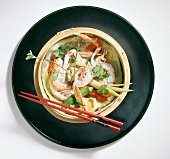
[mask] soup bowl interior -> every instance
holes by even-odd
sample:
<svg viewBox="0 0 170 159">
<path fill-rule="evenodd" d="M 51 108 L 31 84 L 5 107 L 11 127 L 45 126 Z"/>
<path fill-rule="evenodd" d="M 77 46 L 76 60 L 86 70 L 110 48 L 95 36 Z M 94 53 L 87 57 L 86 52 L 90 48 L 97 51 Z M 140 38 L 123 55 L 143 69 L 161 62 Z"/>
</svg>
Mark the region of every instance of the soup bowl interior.
<svg viewBox="0 0 170 159">
<path fill-rule="evenodd" d="M 73 36 L 78 33 L 82 33 L 94 35 L 96 37 L 100 38 L 112 47 L 114 52 L 116 53 L 119 59 L 122 72 L 122 79 L 121 81 L 118 77 L 117 79 L 117 83 L 121 83 L 123 84 L 122 88 L 127 90 L 129 89 L 130 79 L 130 69 L 128 60 L 125 52 L 123 49 L 112 37 L 105 33 L 99 30 L 92 28 L 81 27 L 77 28 L 73 28 L 62 31 L 53 36 L 43 47 L 40 52 L 39 51 L 38 57 L 42 59 L 46 57 L 46 55 L 53 46 L 60 41 L 66 38 Z M 51 96 L 50 98 L 47 92 L 44 88 L 44 83 L 42 75 L 42 69 L 44 60 L 41 60 L 37 59 L 34 66 L 34 83 L 37 94 L 45 98 L 54 100 L 56 99 Z M 127 92 L 121 92 L 118 97 L 116 97 L 107 105 L 101 109 L 98 110 L 93 113 L 99 114 L 103 116 L 106 116 L 117 108 L 126 96 Z M 74 123 L 83 123 L 87 121 L 85 121 L 77 117 L 70 115 L 67 114 L 58 110 L 44 106 L 47 110 L 50 113 L 57 118 L 64 121 Z M 111 53 L 107 55 L 106 56 L 106 60 L 114 66 L 114 55 L 113 57 Z"/>
</svg>

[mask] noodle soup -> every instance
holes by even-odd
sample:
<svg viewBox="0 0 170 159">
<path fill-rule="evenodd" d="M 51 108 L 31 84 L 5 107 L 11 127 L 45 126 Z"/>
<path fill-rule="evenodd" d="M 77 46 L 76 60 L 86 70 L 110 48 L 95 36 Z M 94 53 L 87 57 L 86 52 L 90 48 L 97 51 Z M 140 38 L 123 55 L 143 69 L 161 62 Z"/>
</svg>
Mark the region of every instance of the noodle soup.
<svg viewBox="0 0 170 159">
<path fill-rule="evenodd" d="M 129 90 L 130 78 L 130 71 L 128 61 L 125 52 L 115 40 L 104 32 L 91 28 L 72 28 L 59 33 L 49 40 L 42 49 L 39 54 L 39 58 L 44 59 L 36 62 L 39 63 L 35 65 L 35 83 L 36 89 L 38 94 L 46 98 L 63 103 L 71 107 L 75 107 L 87 111 L 102 115 L 106 115 L 113 111 L 123 100 Z M 79 123 L 80 122 L 84 122 L 83 120 L 51 108 L 46 108 L 51 114 L 60 119 L 69 122 Z"/>
</svg>

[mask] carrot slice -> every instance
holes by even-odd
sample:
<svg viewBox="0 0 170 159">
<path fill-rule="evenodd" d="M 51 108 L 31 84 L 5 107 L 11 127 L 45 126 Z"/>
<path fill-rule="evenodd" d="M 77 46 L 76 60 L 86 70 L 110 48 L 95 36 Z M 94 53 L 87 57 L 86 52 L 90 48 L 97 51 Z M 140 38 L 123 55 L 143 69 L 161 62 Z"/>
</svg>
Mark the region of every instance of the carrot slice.
<svg viewBox="0 0 170 159">
<path fill-rule="evenodd" d="M 100 94 L 95 90 L 92 91 L 92 93 L 91 91 L 89 95 L 94 98 L 95 98 L 100 101 L 104 102 L 108 100 L 108 98 L 112 95 L 108 93 L 109 94 L 105 95 Z"/>
<path fill-rule="evenodd" d="M 86 52 L 90 51 L 94 51 L 97 47 L 101 47 L 102 45 L 102 44 L 98 38 L 96 41 L 88 45 L 86 49 L 85 50 Z"/>
<path fill-rule="evenodd" d="M 102 45 L 102 44 L 98 38 L 95 42 L 92 43 L 97 47 L 101 47 Z"/>
<path fill-rule="evenodd" d="M 86 52 L 93 51 L 96 49 L 96 46 L 92 43 L 88 45 L 85 50 Z"/>
<path fill-rule="evenodd" d="M 51 62 L 50 63 L 48 67 L 48 74 L 51 75 L 53 68 L 54 70 L 55 64 L 53 63 L 56 59 L 56 56 L 51 56 L 50 61 L 53 61 Z"/>
</svg>

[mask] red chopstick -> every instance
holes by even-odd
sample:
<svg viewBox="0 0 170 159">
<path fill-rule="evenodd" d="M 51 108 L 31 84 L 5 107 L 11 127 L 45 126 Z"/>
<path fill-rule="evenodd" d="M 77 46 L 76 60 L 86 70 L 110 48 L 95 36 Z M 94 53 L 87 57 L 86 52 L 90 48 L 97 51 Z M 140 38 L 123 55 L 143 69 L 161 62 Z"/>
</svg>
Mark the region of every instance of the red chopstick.
<svg viewBox="0 0 170 159">
<path fill-rule="evenodd" d="M 41 97 L 25 92 L 21 91 L 21 94 L 18 94 L 19 96 L 27 99 L 34 102 L 45 105 L 46 106 L 59 110 L 71 115 L 76 116 L 80 118 L 88 121 L 91 122 L 98 124 L 102 126 L 107 127 L 111 129 L 116 131 L 120 131 L 120 128 L 107 124 L 104 123 L 89 117 L 82 115 L 79 114 L 66 109 L 64 109 L 60 107 L 56 106 L 57 105 L 73 110 L 87 115 L 101 119 L 116 125 L 119 126 L 123 126 L 123 123 L 112 119 L 95 114 L 79 109 L 57 102 Z M 56 105 L 52 105 L 46 102 L 49 102 L 53 104 L 57 104 Z M 30 96 L 31 97 L 27 97 L 29 96 Z M 35 98 L 30 98 L 33 97 Z M 38 99 L 33 99 L 36 98 Z M 41 100 L 36 100 L 39 99 Z M 27 96 L 25 96 L 26 94 Z M 25 95 L 22 95 L 23 94 Z"/>
<path fill-rule="evenodd" d="M 79 109 L 72 107 L 69 106 L 62 103 L 61 103 L 47 99 L 46 99 L 42 97 L 38 96 L 25 92 L 21 91 L 21 93 L 26 95 L 31 96 L 35 98 L 37 98 L 44 101 L 51 102 L 51 103 L 59 105 L 66 108 L 71 109 L 78 112 L 91 116 L 101 119 L 107 122 L 109 122 L 113 124 L 121 127 L 122 125 L 123 127 L 123 123 L 119 121 L 115 120 L 102 116 L 89 112 Z"/>
</svg>

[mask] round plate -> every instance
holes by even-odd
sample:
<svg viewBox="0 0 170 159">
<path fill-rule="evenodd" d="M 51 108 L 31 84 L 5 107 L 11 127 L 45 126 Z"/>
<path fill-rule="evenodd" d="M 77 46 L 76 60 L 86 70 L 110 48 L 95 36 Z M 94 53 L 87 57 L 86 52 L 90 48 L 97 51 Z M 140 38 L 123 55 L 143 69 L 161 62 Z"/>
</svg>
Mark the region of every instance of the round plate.
<svg viewBox="0 0 170 159">
<path fill-rule="evenodd" d="M 146 111 L 152 96 L 154 84 L 154 71 L 152 59 L 148 48 L 144 40 L 137 30 L 128 22 L 123 18 L 116 14 L 107 10 L 95 7 L 85 6 L 76 6 L 59 10 L 45 17 L 35 24 L 27 33 L 22 40 L 17 50 L 13 64 L 12 78 L 13 90 L 16 102 L 22 114 L 30 125 L 44 137 L 58 144 L 70 147 L 79 148 L 88 148 L 100 146 L 116 141 L 131 131 L 140 120 Z M 107 117 L 122 121 L 124 125 L 119 133 L 93 123 L 80 123 L 78 124 L 65 122 L 56 118 L 47 111 L 42 105 L 36 104 L 18 96 L 19 91 L 25 91 L 36 95 L 34 84 L 33 73 L 35 60 L 26 61 L 25 58 L 27 53 L 32 50 L 35 55 L 37 55 L 46 42 L 58 32 L 73 27 L 87 27 L 99 29 L 113 37 L 122 47 L 126 53 L 129 62 L 131 73 L 131 82 L 133 83 L 130 88 L 134 90 L 134 92 L 128 93 L 126 97 L 117 109 L 110 113 Z"/>
</svg>

